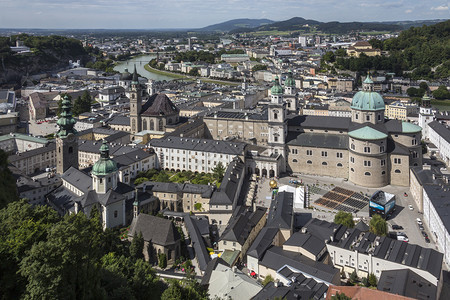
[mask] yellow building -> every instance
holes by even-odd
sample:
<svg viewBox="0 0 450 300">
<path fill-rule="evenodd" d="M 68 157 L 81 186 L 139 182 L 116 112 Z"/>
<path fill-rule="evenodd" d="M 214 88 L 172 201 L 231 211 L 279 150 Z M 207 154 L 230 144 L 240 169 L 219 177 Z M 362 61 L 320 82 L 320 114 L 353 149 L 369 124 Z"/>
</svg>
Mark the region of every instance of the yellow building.
<svg viewBox="0 0 450 300">
<path fill-rule="evenodd" d="M 359 41 L 350 46 L 347 50 L 347 55 L 351 57 L 358 57 L 363 53 L 368 56 L 374 56 L 381 55 L 381 50 L 379 49 L 373 49 L 373 48 L 369 42 L 365 41 Z"/>
</svg>

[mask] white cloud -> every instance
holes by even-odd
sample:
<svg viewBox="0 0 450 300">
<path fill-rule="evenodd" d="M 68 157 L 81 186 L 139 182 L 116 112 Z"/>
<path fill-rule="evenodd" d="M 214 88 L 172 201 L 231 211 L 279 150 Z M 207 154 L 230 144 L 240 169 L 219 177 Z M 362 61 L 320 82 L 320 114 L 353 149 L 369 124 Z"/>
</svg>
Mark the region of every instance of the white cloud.
<svg viewBox="0 0 450 300">
<path fill-rule="evenodd" d="M 441 5 L 439 6 L 430 8 L 432 9 L 430 10 L 439 11 L 444 11 L 449 10 L 449 6 L 447 5 Z"/>
<path fill-rule="evenodd" d="M 409 9 L 405 10 L 405 13 L 407 14 L 412 13 L 412 9 Z"/>
</svg>

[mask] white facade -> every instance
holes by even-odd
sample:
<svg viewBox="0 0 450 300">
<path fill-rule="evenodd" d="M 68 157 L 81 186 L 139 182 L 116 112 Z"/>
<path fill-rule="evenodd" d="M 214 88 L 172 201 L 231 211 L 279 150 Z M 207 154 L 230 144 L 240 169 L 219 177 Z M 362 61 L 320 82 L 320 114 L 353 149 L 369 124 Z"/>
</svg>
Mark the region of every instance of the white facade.
<svg viewBox="0 0 450 300">
<path fill-rule="evenodd" d="M 447 166 L 450 165 L 450 140 L 444 136 L 441 135 L 447 131 L 447 136 L 450 136 L 450 129 L 448 129 L 445 125 L 438 123 L 433 123 L 433 127 L 428 125 L 426 127 L 429 141 L 435 145 L 439 150 L 439 155 L 444 162 L 445 162 Z M 441 130 L 437 130 L 433 128 L 434 126 L 439 128 Z M 441 134 L 439 133 L 442 132 Z"/>
<path fill-rule="evenodd" d="M 183 171 L 183 170 L 195 172 L 203 172 L 210 173 L 220 161 L 225 169 L 235 156 L 230 154 L 222 154 L 215 152 L 208 152 L 192 150 L 183 150 L 171 148 L 159 147 L 154 147 L 156 153 L 158 158 L 156 166 L 162 169 L 177 170 Z"/>
</svg>

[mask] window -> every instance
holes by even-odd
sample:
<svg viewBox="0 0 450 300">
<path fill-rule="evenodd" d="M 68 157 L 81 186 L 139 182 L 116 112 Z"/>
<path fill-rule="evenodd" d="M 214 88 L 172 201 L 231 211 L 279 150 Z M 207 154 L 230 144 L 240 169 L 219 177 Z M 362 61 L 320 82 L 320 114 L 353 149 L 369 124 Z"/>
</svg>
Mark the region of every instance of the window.
<svg viewBox="0 0 450 300">
<path fill-rule="evenodd" d="M 226 245 L 227 243 L 228 242 L 224 241 L 223 244 Z"/>
<path fill-rule="evenodd" d="M 365 172 L 365 174 L 363 175 L 367 176 L 371 176 L 371 173 L 369 172 Z"/>
<path fill-rule="evenodd" d="M 381 114 L 378 114 L 378 121 L 381 121 Z"/>
<path fill-rule="evenodd" d="M 275 120 L 278 119 L 278 114 L 276 113 L 274 113 L 274 118 Z"/>
<path fill-rule="evenodd" d="M 394 158 L 394 164 L 401 164 L 401 158 Z"/>
<path fill-rule="evenodd" d="M 297 159 L 293 159 L 293 162 L 298 162 Z"/>
<path fill-rule="evenodd" d="M 327 157 L 327 151 L 322 151 L 321 153 L 322 157 Z"/>
<path fill-rule="evenodd" d="M 118 212 L 116 209 L 114 212 L 114 218 L 117 218 L 118 216 Z"/>
<path fill-rule="evenodd" d="M 308 150 L 307 149 L 306 154 L 309 156 L 313 155 L 313 151 L 312 150 Z"/>
<path fill-rule="evenodd" d="M 354 170 L 355 169 L 351 168 L 351 172 L 354 172 Z"/>
<path fill-rule="evenodd" d="M 412 158 L 417 158 L 418 157 L 418 153 L 415 151 L 413 151 L 412 154 Z"/>
<path fill-rule="evenodd" d="M 358 120 L 359 116 L 358 114 L 355 114 L 355 119 Z"/>
<path fill-rule="evenodd" d="M 342 163 L 338 163 L 337 166 L 338 167 L 342 167 L 343 166 Z"/>
<path fill-rule="evenodd" d="M 396 168 L 395 173 L 401 173 L 401 172 L 398 168 L 397 170 Z"/>
<path fill-rule="evenodd" d="M 371 165 L 371 161 L 364 161 L 364 166 L 366 167 L 370 167 Z"/>
<path fill-rule="evenodd" d="M 274 138 L 275 143 L 276 142 L 278 142 L 278 137 L 276 135 Z"/>
<path fill-rule="evenodd" d="M 292 149 L 291 152 L 293 154 L 298 154 L 298 150 L 296 149 Z"/>
<path fill-rule="evenodd" d="M 326 166 L 327 164 L 327 162 L 321 162 L 323 163 L 321 164 Z"/>
<path fill-rule="evenodd" d="M 309 160 L 308 159 L 307 164 L 312 164 L 312 162 L 313 161 Z"/>
<path fill-rule="evenodd" d="M 386 160 L 384 159 L 382 160 L 381 161 L 381 166 L 385 166 L 386 164 Z"/>
<path fill-rule="evenodd" d="M 355 150 L 355 145 L 353 144 L 351 144 L 351 149 L 354 150 Z"/>
<path fill-rule="evenodd" d="M 380 146 L 380 152 L 384 152 L 385 151 L 385 147 L 384 146 Z"/>
<path fill-rule="evenodd" d="M 367 115 L 366 117 L 366 121 L 370 121 L 370 115 Z"/>
<path fill-rule="evenodd" d="M 370 153 L 371 151 L 370 152 L 370 147 L 364 147 L 364 152 L 366 153 Z"/>
<path fill-rule="evenodd" d="M 412 145 L 417 145 L 417 140 L 415 139 L 412 140 Z"/>
<path fill-rule="evenodd" d="M 384 175 L 387 173 L 384 171 L 383 170 L 381 174 Z"/>
<path fill-rule="evenodd" d="M 233 242 L 233 247 L 235 247 L 236 246 L 236 242 Z"/>
<path fill-rule="evenodd" d="M 351 164 L 352 163 L 354 163 L 355 162 L 354 157 L 350 157 Z"/>
<path fill-rule="evenodd" d="M 339 152 L 337 154 L 336 152 L 337 158 L 343 158 L 343 153 Z"/>
</svg>

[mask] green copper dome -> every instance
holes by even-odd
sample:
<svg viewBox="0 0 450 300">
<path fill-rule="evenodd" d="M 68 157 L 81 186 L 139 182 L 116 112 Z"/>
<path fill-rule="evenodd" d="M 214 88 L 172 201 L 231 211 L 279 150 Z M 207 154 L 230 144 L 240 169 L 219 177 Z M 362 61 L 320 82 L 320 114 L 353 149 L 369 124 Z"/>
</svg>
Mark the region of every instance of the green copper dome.
<svg viewBox="0 0 450 300">
<path fill-rule="evenodd" d="M 387 135 L 384 133 L 372 128 L 368 126 L 367 126 L 354 130 L 348 133 L 349 136 L 356 139 L 361 140 L 378 140 L 387 138 Z"/>
<path fill-rule="evenodd" d="M 112 173 L 116 172 L 118 169 L 116 162 L 109 157 L 109 147 L 106 141 L 104 140 L 103 139 L 103 143 L 100 149 L 100 154 L 101 152 L 100 159 L 93 165 L 92 170 L 92 174 L 98 176 L 105 176 Z"/>
<path fill-rule="evenodd" d="M 295 87 L 295 81 L 293 77 L 292 71 L 290 70 L 289 70 L 287 78 L 285 81 L 285 86 L 291 87 Z"/>
<path fill-rule="evenodd" d="M 407 122 L 402 122 L 402 132 L 405 133 L 417 133 L 422 131 L 422 128 L 420 126 Z"/>
<path fill-rule="evenodd" d="M 382 97 L 379 93 L 373 91 L 373 83 L 368 74 L 363 83 L 363 90 L 356 93 L 352 100 L 351 107 L 353 109 L 364 111 L 374 111 L 385 110 L 385 105 L 384 101 Z"/>
<path fill-rule="evenodd" d="M 271 89 L 271 94 L 274 95 L 282 95 L 283 93 L 283 89 L 279 83 L 279 79 L 278 76 L 277 76 L 274 81 L 274 84 Z"/>
<path fill-rule="evenodd" d="M 76 121 L 72 116 L 71 107 L 72 107 L 71 102 L 68 96 L 66 95 L 65 95 L 62 101 L 62 108 L 61 106 L 62 111 L 58 120 L 57 124 L 60 128 L 56 135 L 61 138 L 65 138 L 66 137 L 70 134 L 76 134 L 77 132 L 74 128 Z"/>
</svg>

